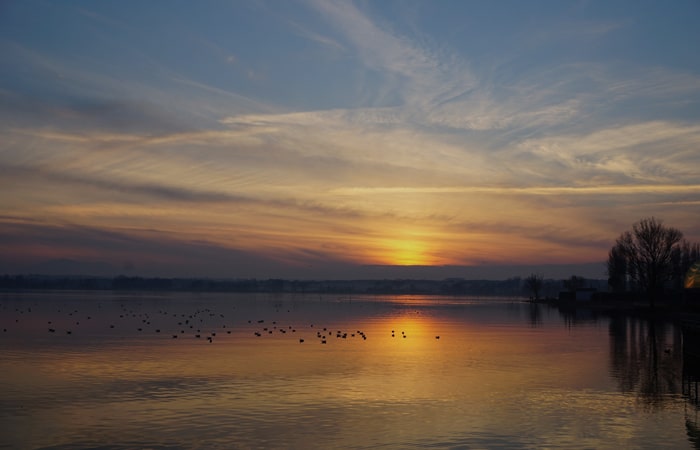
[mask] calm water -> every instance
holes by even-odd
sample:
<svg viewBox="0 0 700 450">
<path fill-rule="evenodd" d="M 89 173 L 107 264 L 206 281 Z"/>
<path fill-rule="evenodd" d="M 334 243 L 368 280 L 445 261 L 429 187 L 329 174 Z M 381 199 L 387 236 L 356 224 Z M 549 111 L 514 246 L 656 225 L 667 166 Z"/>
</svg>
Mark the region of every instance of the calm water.
<svg viewBox="0 0 700 450">
<path fill-rule="evenodd" d="M 698 448 L 697 366 L 686 348 L 692 340 L 678 327 L 639 320 L 564 316 L 557 311 L 508 299 L 436 298 L 432 297 L 206 294 L 151 294 L 79 293 L 0 294 L 0 448 L 150 448 L 154 449 L 311 448 Z"/>
</svg>

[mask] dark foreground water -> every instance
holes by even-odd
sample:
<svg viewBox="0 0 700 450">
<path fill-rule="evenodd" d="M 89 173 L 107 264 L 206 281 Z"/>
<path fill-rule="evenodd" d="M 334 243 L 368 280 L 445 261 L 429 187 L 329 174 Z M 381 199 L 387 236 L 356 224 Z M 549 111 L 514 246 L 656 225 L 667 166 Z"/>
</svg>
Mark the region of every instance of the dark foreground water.
<svg viewBox="0 0 700 450">
<path fill-rule="evenodd" d="M 353 448 L 698 448 L 697 369 L 690 346 L 694 338 L 675 325 L 624 318 L 594 318 L 589 315 L 565 316 L 556 311 L 510 299 L 481 299 L 449 297 L 190 294 L 72 293 L 0 294 L 0 448 L 108 449 Z"/>
</svg>

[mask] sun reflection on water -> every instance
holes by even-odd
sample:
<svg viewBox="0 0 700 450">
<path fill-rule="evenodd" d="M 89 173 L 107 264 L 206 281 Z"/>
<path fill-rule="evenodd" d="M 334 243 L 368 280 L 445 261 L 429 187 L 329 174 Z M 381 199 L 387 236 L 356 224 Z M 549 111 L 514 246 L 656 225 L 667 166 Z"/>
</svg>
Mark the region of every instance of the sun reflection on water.
<svg viewBox="0 0 700 450">
<path fill-rule="evenodd" d="M 8 331 L 0 341 L 0 379 L 4 387 L 0 416 L 9 431 L 0 444 L 23 448 L 63 444 L 65 448 L 80 448 L 85 441 L 105 445 L 130 442 L 132 447 L 172 446 L 181 448 L 280 447 L 426 446 L 441 447 L 635 447 L 639 444 L 683 443 L 685 430 L 680 403 L 640 415 L 636 398 L 620 391 L 609 373 L 611 336 L 607 328 L 593 325 L 567 326 L 557 317 L 544 314 L 534 323 L 529 320 L 529 305 L 418 296 L 350 299 L 269 297 L 234 300 L 229 296 L 164 301 L 112 302 L 77 301 L 71 305 L 80 317 L 91 316 L 89 329 L 75 327 L 72 335 L 47 332 L 45 321 L 61 327 L 66 308 L 57 316 L 55 303 L 32 303 L 32 321 L 24 313 L 15 327 L 14 316 L 0 317 Z M 191 314 L 197 326 L 173 338 Z M 25 320 L 32 325 L 23 330 L 18 326 Z M 215 333 L 211 342 L 203 338 L 205 333 Z"/>
</svg>

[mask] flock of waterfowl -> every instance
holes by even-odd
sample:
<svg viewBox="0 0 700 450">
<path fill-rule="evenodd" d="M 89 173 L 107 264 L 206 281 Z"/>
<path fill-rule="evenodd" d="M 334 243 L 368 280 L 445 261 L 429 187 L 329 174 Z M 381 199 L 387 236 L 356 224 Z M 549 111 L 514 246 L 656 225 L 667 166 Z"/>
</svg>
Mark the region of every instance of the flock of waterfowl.
<svg viewBox="0 0 700 450">
<path fill-rule="evenodd" d="M 232 320 L 222 313 L 209 308 L 199 308 L 189 312 L 169 312 L 161 308 L 154 312 L 143 312 L 140 307 L 121 303 L 117 314 L 107 321 L 108 314 L 98 303 L 96 312 L 83 312 L 73 307 L 58 308 L 49 315 L 51 320 L 45 321 L 47 333 L 70 335 L 81 334 L 90 336 L 108 329 L 110 333 L 143 334 L 170 335 L 171 339 L 194 338 L 213 343 L 218 335 L 231 335 L 234 330 L 244 333 L 248 331 L 258 338 L 271 335 L 284 336 L 293 336 L 302 344 L 314 339 L 321 344 L 328 344 L 332 339 L 343 340 L 354 339 L 367 340 L 367 334 L 361 330 L 344 330 L 337 327 L 321 326 L 311 323 L 301 326 L 280 323 L 276 320 L 255 318 Z M 15 318 L 11 328 L 22 328 L 22 321 L 28 321 L 36 325 L 36 320 L 31 319 L 33 309 L 29 306 L 24 308 L 18 307 L 14 308 Z M 391 338 L 399 336 L 405 340 L 408 336 L 404 330 L 398 336 L 395 330 L 391 330 Z M 0 303 L 0 309 L 7 320 L 8 308 Z M 1 332 L 8 333 L 8 326 L 4 326 Z M 96 321 L 93 316 L 100 317 Z"/>
</svg>

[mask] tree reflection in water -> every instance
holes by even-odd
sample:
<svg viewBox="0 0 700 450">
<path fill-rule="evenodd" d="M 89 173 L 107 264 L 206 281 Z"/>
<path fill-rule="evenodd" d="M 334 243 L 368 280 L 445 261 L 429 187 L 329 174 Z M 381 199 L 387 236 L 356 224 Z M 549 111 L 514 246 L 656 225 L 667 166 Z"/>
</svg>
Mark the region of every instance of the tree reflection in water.
<svg viewBox="0 0 700 450">
<path fill-rule="evenodd" d="M 682 345 L 683 339 L 680 328 L 665 322 L 618 316 L 610 319 L 609 331 L 611 339 L 610 363 L 612 376 L 617 379 L 620 390 L 625 393 L 635 393 L 641 404 L 650 409 L 663 408 L 665 403 L 680 395 L 683 361 Z"/>
<path fill-rule="evenodd" d="M 700 449 L 700 390 L 700 330 L 684 327 L 662 321 L 616 316 L 610 319 L 609 329 L 610 339 L 610 358 L 611 374 L 617 381 L 620 390 L 625 393 L 634 394 L 643 406 L 651 410 L 663 408 L 681 396 L 686 400 L 686 412 L 685 423 L 688 439 L 694 448 Z"/>
<path fill-rule="evenodd" d="M 686 410 L 686 428 L 689 440 L 696 449 L 700 449 L 700 428 L 699 424 L 700 398 L 699 388 L 700 380 L 700 330 L 696 327 L 687 326 L 683 328 L 683 341 L 684 345 L 683 358 L 682 388 L 684 397 L 687 399 L 688 403 Z"/>
</svg>

